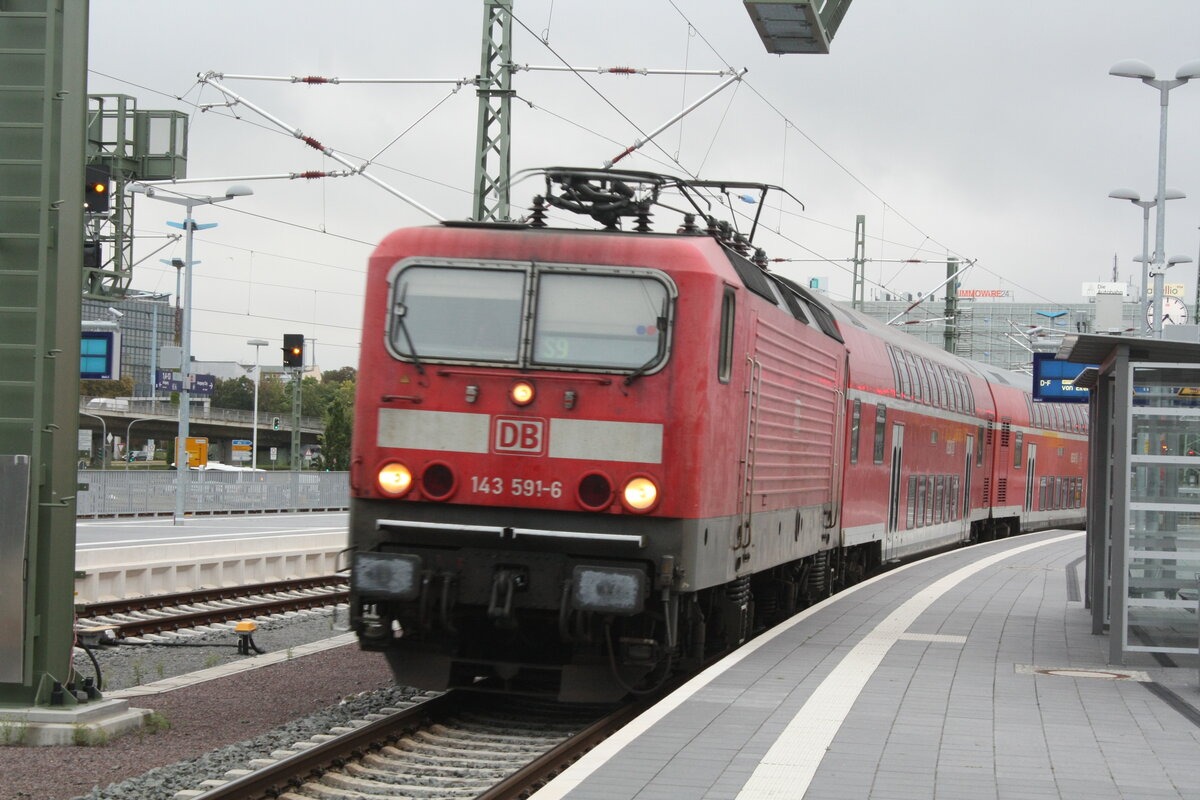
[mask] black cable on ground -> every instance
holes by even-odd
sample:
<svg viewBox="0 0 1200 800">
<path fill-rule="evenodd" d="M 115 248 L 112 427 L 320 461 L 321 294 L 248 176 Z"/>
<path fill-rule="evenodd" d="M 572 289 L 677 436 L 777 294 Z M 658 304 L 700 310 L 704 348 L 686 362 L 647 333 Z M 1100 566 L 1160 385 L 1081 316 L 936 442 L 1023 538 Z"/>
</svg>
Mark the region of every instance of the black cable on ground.
<svg viewBox="0 0 1200 800">
<path fill-rule="evenodd" d="M 98 661 L 90 647 L 80 642 L 80 645 L 91 661 L 95 671 L 95 687 L 97 691 L 103 691 L 103 686 L 101 668 Z"/>
</svg>

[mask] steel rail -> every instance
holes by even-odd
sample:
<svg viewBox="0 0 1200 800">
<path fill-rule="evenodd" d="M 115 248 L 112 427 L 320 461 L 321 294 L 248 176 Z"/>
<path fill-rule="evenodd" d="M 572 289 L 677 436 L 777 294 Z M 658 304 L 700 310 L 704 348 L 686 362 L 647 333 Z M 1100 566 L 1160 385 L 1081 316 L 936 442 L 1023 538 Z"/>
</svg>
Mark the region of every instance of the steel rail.
<svg viewBox="0 0 1200 800">
<path fill-rule="evenodd" d="M 76 607 L 77 616 L 86 618 L 220 601 L 244 597 L 314 589 L 347 584 L 349 579 L 343 575 L 322 576 L 253 584 L 214 588 L 166 594 L 153 595 L 110 601 L 82 604 Z"/>
<path fill-rule="evenodd" d="M 200 626 L 331 605 L 350 601 L 348 591 L 343 591 L 309 595 L 195 611 L 176 613 L 160 617 L 120 621 L 106 624 L 118 631 L 124 637 L 135 637 L 147 634 L 155 634 Z"/>
<path fill-rule="evenodd" d="M 585 754 L 660 700 L 663 696 L 657 694 L 625 705 L 571 737 L 477 796 L 475 800 L 521 800 L 546 784 Z"/>
<path fill-rule="evenodd" d="M 291 788 L 297 788 L 310 778 L 316 778 L 328 769 L 339 767 L 348 760 L 384 746 L 429 724 L 430 720 L 456 712 L 468 702 L 463 692 L 449 692 L 368 724 L 230 781 L 196 796 L 193 800 L 273 800 Z"/>
</svg>

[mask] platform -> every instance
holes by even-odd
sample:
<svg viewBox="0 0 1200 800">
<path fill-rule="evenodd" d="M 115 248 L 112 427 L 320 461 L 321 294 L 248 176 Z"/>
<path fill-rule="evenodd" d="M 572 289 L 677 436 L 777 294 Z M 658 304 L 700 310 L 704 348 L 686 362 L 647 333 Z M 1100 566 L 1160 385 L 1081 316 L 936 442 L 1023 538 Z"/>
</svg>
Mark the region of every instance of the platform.
<svg viewBox="0 0 1200 800">
<path fill-rule="evenodd" d="M 919 800 L 934 798 L 1014 800 L 1200 798 L 1200 697 L 1196 657 L 1135 656 L 1137 663 L 1109 665 L 1107 636 L 1092 635 L 1090 614 L 1081 601 L 1085 536 L 1080 532 L 1048 531 L 960 549 L 885 573 L 806 610 L 700 675 L 576 763 L 534 796 L 537 800 L 696 799 Z"/>
</svg>

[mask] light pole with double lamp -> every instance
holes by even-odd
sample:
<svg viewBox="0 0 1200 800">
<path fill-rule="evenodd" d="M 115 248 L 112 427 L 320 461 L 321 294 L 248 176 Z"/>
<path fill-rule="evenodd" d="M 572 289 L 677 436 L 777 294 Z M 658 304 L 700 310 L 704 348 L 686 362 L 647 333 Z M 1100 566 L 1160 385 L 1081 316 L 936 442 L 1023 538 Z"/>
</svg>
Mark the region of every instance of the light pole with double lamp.
<svg viewBox="0 0 1200 800">
<path fill-rule="evenodd" d="M 259 355 L 259 347 L 268 346 L 269 342 L 264 339 L 251 339 L 246 343 L 255 347 L 255 368 L 253 411 L 252 456 L 252 470 L 257 470 L 258 413 L 259 399 L 259 390 L 261 370 Z"/>
<path fill-rule="evenodd" d="M 209 205 L 254 194 L 251 188 L 241 185 L 235 185 L 228 188 L 224 196 L 164 196 L 157 193 L 155 187 L 136 183 L 130 188 L 130 192 L 141 193 L 150 198 L 185 207 L 187 216 L 182 223 L 168 222 L 171 226 L 185 230 L 184 286 L 182 291 L 184 298 L 181 344 L 182 379 L 179 394 L 179 416 L 177 440 L 175 450 L 176 482 L 176 500 L 173 524 L 180 525 L 184 522 L 188 463 L 187 441 L 189 437 L 191 372 L 191 317 L 193 296 L 192 287 L 193 237 L 194 231 L 215 227 L 217 223 L 199 224 L 192 218 L 192 209 L 198 205 Z"/>
<path fill-rule="evenodd" d="M 1162 329 L 1164 276 L 1166 259 L 1164 246 L 1166 187 L 1166 153 L 1169 92 L 1195 78 L 1200 78 L 1200 61 L 1189 62 L 1178 69 L 1174 80 L 1158 80 L 1152 67 L 1135 58 L 1117 63 L 1108 71 L 1111 75 L 1138 79 L 1160 92 L 1160 121 L 1156 208 L 1156 236 L 1153 266 L 1148 275 L 1153 278 L 1154 291 L 1151 336 L 1161 339 Z"/>
<path fill-rule="evenodd" d="M 1120 188 L 1109 193 L 1110 198 L 1128 200 L 1143 210 L 1143 243 L 1140 257 L 1133 259 L 1142 263 L 1142 274 L 1138 301 L 1139 307 L 1145 304 L 1148 291 L 1148 271 L 1152 258 L 1149 252 L 1149 209 L 1157 204 L 1157 200 L 1142 200 L 1139 193 L 1133 190 L 1125 188 Z M 1182 199 L 1186 197 L 1185 193 L 1177 189 L 1167 188 L 1165 194 L 1165 200 Z"/>
</svg>

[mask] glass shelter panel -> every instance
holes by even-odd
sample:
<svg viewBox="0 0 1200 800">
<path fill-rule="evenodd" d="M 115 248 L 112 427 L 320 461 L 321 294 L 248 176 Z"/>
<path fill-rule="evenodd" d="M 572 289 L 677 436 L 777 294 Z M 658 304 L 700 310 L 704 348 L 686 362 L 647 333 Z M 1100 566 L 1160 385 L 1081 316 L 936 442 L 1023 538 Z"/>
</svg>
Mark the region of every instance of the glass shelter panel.
<svg viewBox="0 0 1200 800">
<path fill-rule="evenodd" d="M 1131 364 L 1133 399 L 1129 414 L 1129 478 L 1126 511 L 1127 533 L 1124 650 L 1136 652 L 1200 653 L 1200 622 L 1197 615 L 1200 584 L 1200 455 L 1200 383 L 1200 366 L 1193 364 Z"/>
</svg>

